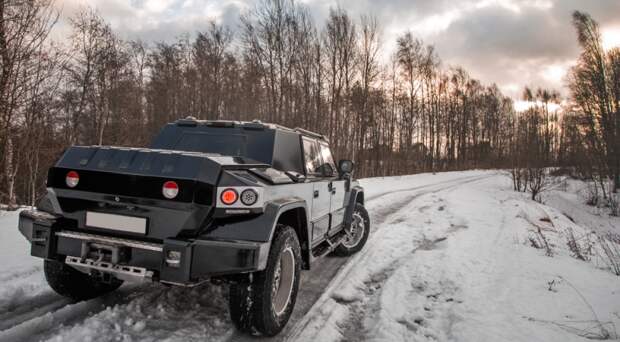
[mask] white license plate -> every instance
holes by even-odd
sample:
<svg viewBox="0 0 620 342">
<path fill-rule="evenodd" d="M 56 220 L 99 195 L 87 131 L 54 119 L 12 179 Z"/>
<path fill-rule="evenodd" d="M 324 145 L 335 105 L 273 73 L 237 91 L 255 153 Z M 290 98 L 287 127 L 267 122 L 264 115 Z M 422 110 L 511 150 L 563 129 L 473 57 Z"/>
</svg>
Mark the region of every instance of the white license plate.
<svg viewBox="0 0 620 342">
<path fill-rule="evenodd" d="M 96 228 L 100 228 L 134 233 L 145 234 L 146 232 L 146 218 L 135 217 L 111 214 L 92 212 L 87 211 L 86 216 L 86 226 Z"/>
</svg>

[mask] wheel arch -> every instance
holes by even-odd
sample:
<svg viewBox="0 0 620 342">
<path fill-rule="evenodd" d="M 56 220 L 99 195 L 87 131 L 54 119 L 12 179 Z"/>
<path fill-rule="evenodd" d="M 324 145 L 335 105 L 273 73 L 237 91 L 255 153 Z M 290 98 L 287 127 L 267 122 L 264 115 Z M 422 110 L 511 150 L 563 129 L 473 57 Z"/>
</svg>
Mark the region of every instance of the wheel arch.
<svg viewBox="0 0 620 342">
<path fill-rule="evenodd" d="M 300 245 L 302 257 L 302 269 L 309 270 L 310 266 L 311 255 L 309 219 L 308 218 L 309 213 L 306 201 L 300 198 L 294 197 L 293 198 L 283 199 L 271 202 L 267 204 L 269 211 L 276 212 L 274 216 L 273 225 L 269 237 L 269 250 L 278 224 L 282 224 L 287 225 L 293 228 L 297 234 Z M 261 262 L 261 266 L 265 263 Z"/>
<path fill-rule="evenodd" d="M 275 224 L 280 224 L 289 226 L 293 228 L 297 234 L 301 250 L 302 258 L 302 269 L 306 270 L 310 270 L 310 239 L 307 219 L 307 215 L 305 207 L 300 206 L 298 207 L 290 208 L 281 212 Z"/>
<path fill-rule="evenodd" d="M 355 198 L 355 203 L 358 203 L 363 205 L 365 204 L 364 193 L 362 189 L 361 191 L 357 192 L 357 196 Z"/>
<path fill-rule="evenodd" d="M 365 201 L 363 188 L 359 186 L 356 186 L 351 189 L 348 202 L 346 206 L 344 220 L 344 226 L 347 227 L 351 224 L 354 210 L 355 209 L 355 205 L 359 203 L 359 204 L 364 205 Z"/>
</svg>

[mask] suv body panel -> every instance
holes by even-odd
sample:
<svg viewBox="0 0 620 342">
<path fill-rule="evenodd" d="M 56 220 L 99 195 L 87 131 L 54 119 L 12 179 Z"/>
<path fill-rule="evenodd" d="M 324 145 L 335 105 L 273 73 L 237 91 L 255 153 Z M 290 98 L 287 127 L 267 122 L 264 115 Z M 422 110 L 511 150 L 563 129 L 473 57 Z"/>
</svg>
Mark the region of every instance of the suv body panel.
<svg viewBox="0 0 620 342">
<path fill-rule="evenodd" d="M 195 284 L 207 278 L 254 272 L 265 269 L 271 240 L 283 215 L 296 230 L 301 246 L 306 269 L 316 257 L 312 248 L 326 243 L 331 247 L 350 220 L 352 206 L 363 191 L 356 182 L 339 177 L 331 156 L 331 173 L 308 170 L 304 152 L 304 140 L 330 153 L 327 140 L 318 134 L 255 122 L 181 120 L 167 125 L 149 148 L 93 147 L 70 147 L 49 172 L 47 194 L 35 210 L 20 213 L 19 230 L 31 243 L 31 254 L 38 257 L 62 261 L 68 256 L 86 259 L 93 253 L 118 253 L 121 265 L 148 269 L 156 281 L 187 285 Z M 146 218 L 146 234 L 90 227 L 84 222 L 88 211 L 99 213 Z M 227 209 L 217 197 L 227 187 L 241 189 L 254 188 L 264 203 L 259 209 L 238 204 Z M 175 199 L 166 199 L 161 194 L 161 184 L 170 180 L 178 182 L 180 191 Z M 70 170 L 80 173 L 78 185 L 71 189 L 63 178 Z M 212 149 L 221 149 L 225 152 L 232 148 L 240 152 L 239 156 L 229 156 L 213 153 Z M 229 141 L 244 141 L 244 147 L 228 146 Z M 324 152 L 313 163 L 325 165 Z M 181 258 L 170 264 L 170 254 Z M 213 146 L 208 139 L 215 139 Z"/>
</svg>

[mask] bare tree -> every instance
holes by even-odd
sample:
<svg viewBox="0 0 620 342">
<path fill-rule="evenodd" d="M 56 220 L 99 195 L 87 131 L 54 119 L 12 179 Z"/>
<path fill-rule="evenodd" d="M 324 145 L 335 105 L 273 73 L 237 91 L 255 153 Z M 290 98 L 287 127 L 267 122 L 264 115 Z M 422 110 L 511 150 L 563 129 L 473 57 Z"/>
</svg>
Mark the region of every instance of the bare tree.
<svg viewBox="0 0 620 342">
<path fill-rule="evenodd" d="M 359 69 L 360 81 L 359 85 L 353 93 L 352 100 L 352 104 L 356 115 L 359 128 L 355 133 L 356 144 L 355 149 L 357 155 L 354 156 L 354 160 L 359 160 L 367 147 L 366 141 L 369 131 L 376 128 L 375 108 L 371 108 L 374 99 L 372 89 L 379 76 L 380 71 L 379 66 L 379 52 L 381 47 L 379 37 L 380 34 L 376 17 L 368 16 L 362 16 L 360 22 L 360 32 L 358 60 L 357 65 Z M 369 166 L 362 164 L 360 168 L 362 173 L 368 172 L 365 168 Z"/>
<path fill-rule="evenodd" d="M 599 172 L 608 176 L 613 182 L 613 192 L 617 192 L 620 185 L 620 97 L 618 91 L 618 53 L 613 51 L 607 55 L 602 46 L 598 23 L 591 18 L 588 14 L 576 11 L 573 15 L 573 21 L 582 50 L 578 63 L 572 70 L 570 80 L 570 86 L 572 98 L 579 111 L 584 117 L 587 141 L 593 151 L 597 151 Z"/>
<path fill-rule="evenodd" d="M 323 34 L 323 41 L 327 64 L 328 85 L 329 121 L 329 129 L 328 134 L 335 148 L 337 155 L 347 154 L 347 140 L 342 138 L 350 135 L 350 109 L 346 100 L 349 94 L 354 78 L 356 58 L 357 28 L 347 13 L 341 8 L 335 9 L 331 8 Z"/>
<path fill-rule="evenodd" d="M 200 118 L 211 119 L 217 119 L 225 116 L 221 103 L 223 95 L 222 79 L 228 51 L 232 38 L 232 32 L 227 28 L 211 22 L 208 32 L 199 33 L 193 45 L 193 61 L 196 67 L 198 76 L 198 95 L 199 99 L 198 110 L 195 114 Z"/>
<path fill-rule="evenodd" d="M 22 83 L 26 93 L 15 87 L 2 93 L 4 103 L 14 103 L 10 121 L 4 116 L 0 129 L 3 154 L 2 185 L 12 178 L 11 188 L 13 202 L 33 203 L 41 192 L 46 168 L 68 144 L 144 145 L 166 123 L 190 114 L 205 119 L 263 120 L 290 126 L 299 126 L 324 133 L 330 138 L 337 156 L 354 157 L 359 176 L 389 175 L 480 167 L 507 167 L 523 150 L 515 132 L 529 132 L 527 120 L 521 124 L 515 117 L 512 101 L 503 95 L 495 85 L 487 86 L 469 76 L 462 68 L 443 68 L 434 48 L 406 32 L 397 39 L 398 50 L 387 65 L 380 63 L 381 35 L 377 18 L 363 15 L 357 22 L 342 8 L 331 9 L 329 18 L 317 28 L 306 7 L 291 0 L 264 0 L 241 17 L 241 31 L 237 34 L 226 27 L 214 24 L 193 36 L 186 34 L 171 42 L 127 42 L 119 38 L 95 10 L 84 8 L 71 21 L 71 44 L 62 49 L 43 43 L 31 56 L 33 77 Z M 557 160 L 555 153 L 562 146 L 556 138 L 558 122 L 547 106 L 540 106 L 536 133 L 547 154 L 542 156 L 551 163 Z M 555 101 L 550 93 L 540 92 L 539 97 L 547 104 Z M 15 177 L 17 170 L 27 171 L 27 177 Z"/>
<path fill-rule="evenodd" d="M 0 194 L 8 201 L 9 205 L 15 205 L 17 201 L 15 190 L 15 178 L 19 171 L 20 152 L 17 148 L 17 143 L 13 138 L 16 132 L 15 117 L 23 107 L 29 103 L 32 93 L 28 87 L 33 86 L 32 77 L 36 77 L 37 58 L 53 24 L 57 21 L 58 15 L 53 9 L 50 1 L 45 0 L 25 1 L 0 0 L 0 159 L 0 167 L 1 171 L 0 180 L 3 190 Z"/>
</svg>

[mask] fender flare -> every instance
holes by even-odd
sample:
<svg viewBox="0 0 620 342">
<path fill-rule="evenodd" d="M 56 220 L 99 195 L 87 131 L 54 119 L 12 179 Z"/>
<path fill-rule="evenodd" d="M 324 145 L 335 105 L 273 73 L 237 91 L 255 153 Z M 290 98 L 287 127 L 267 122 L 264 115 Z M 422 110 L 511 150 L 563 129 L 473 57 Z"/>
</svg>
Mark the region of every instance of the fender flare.
<svg viewBox="0 0 620 342">
<path fill-rule="evenodd" d="M 283 213 L 289 210 L 299 208 L 303 208 L 306 213 L 306 224 L 308 221 L 308 209 L 304 200 L 296 197 L 290 197 L 267 202 L 266 201 L 262 213 L 253 217 L 245 219 L 243 216 L 239 216 L 237 220 L 228 220 L 224 219 L 217 222 L 213 229 L 200 236 L 205 239 L 213 239 L 233 241 L 248 241 L 262 243 L 270 243 L 273 237 L 278 220 Z"/>
<path fill-rule="evenodd" d="M 364 205 L 364 189 L 360 186 L 354 186 L 351 190 L 349 197 L 349 202 L 348 200 L 347 206 L 345 210 L 344 223 L 344 228 L 348 228 L 351 224 L 356 203 L 360 202 Z"/>
<path fill-rule="evenodd" d="M 234 241 L 243 241 L 256 242 L 260 243 L 260 248 L 258 262 L 258 270 L 263 270 L 266 266 L 272 240 L 279 221 L 282 215 L 286 212 L 302 208 L 306 216 L 302 218 L 303 225 L 296 229 L 302 249 L 302 255 L 306 269 L 309 267 L 310 245 L 309 213 L 306 201 L 298 197 L 286 197 L 266 202 L 262 214 L 248 220 L 224 222 L 211 231 L 201 236 L 206 239 L 210 239 Z"/>
<path fill-rule="evenodd" d="M 260 250 L 258 266 L 260 270 L 265 269 L 272 241 L 279 221 L 282 214 L 291 210 L 298 209 L 303 209 L 305 216 L 303 219 L 302 224 L 296 229 L 301 249 L 303 263 L 305 264 L 305 269 L 309 269 L 310 265 L 311 245 L 310 247 L 311 237 L 311 230 L 309 227 L 309 212 L 307 206 L 306 201 L 297 197 L 290 197 L 271 201 L 266 204 L 264 214 L 269 217 L 272 223 L 266 248 Z"/>
<path fill-rule="evenodd" d="M 271 242 L 276 229 L 277 222 L 278 222 L 280 217 L 283 213 L 293 209 L 301 208 L 304 209 L 306 226 L 301 228 L 306 230 L 308 234 L 308 230 L 309 214 L 306 202 L 302 199 L 297 197 L 290 197 L 292 198 L 287 198 L 268 202 L 265 208 L 264 215 L 268 215 L 273 218 L 272 222 L 273 222 L 270 233 L 268 241 Z"/>
</svg>

